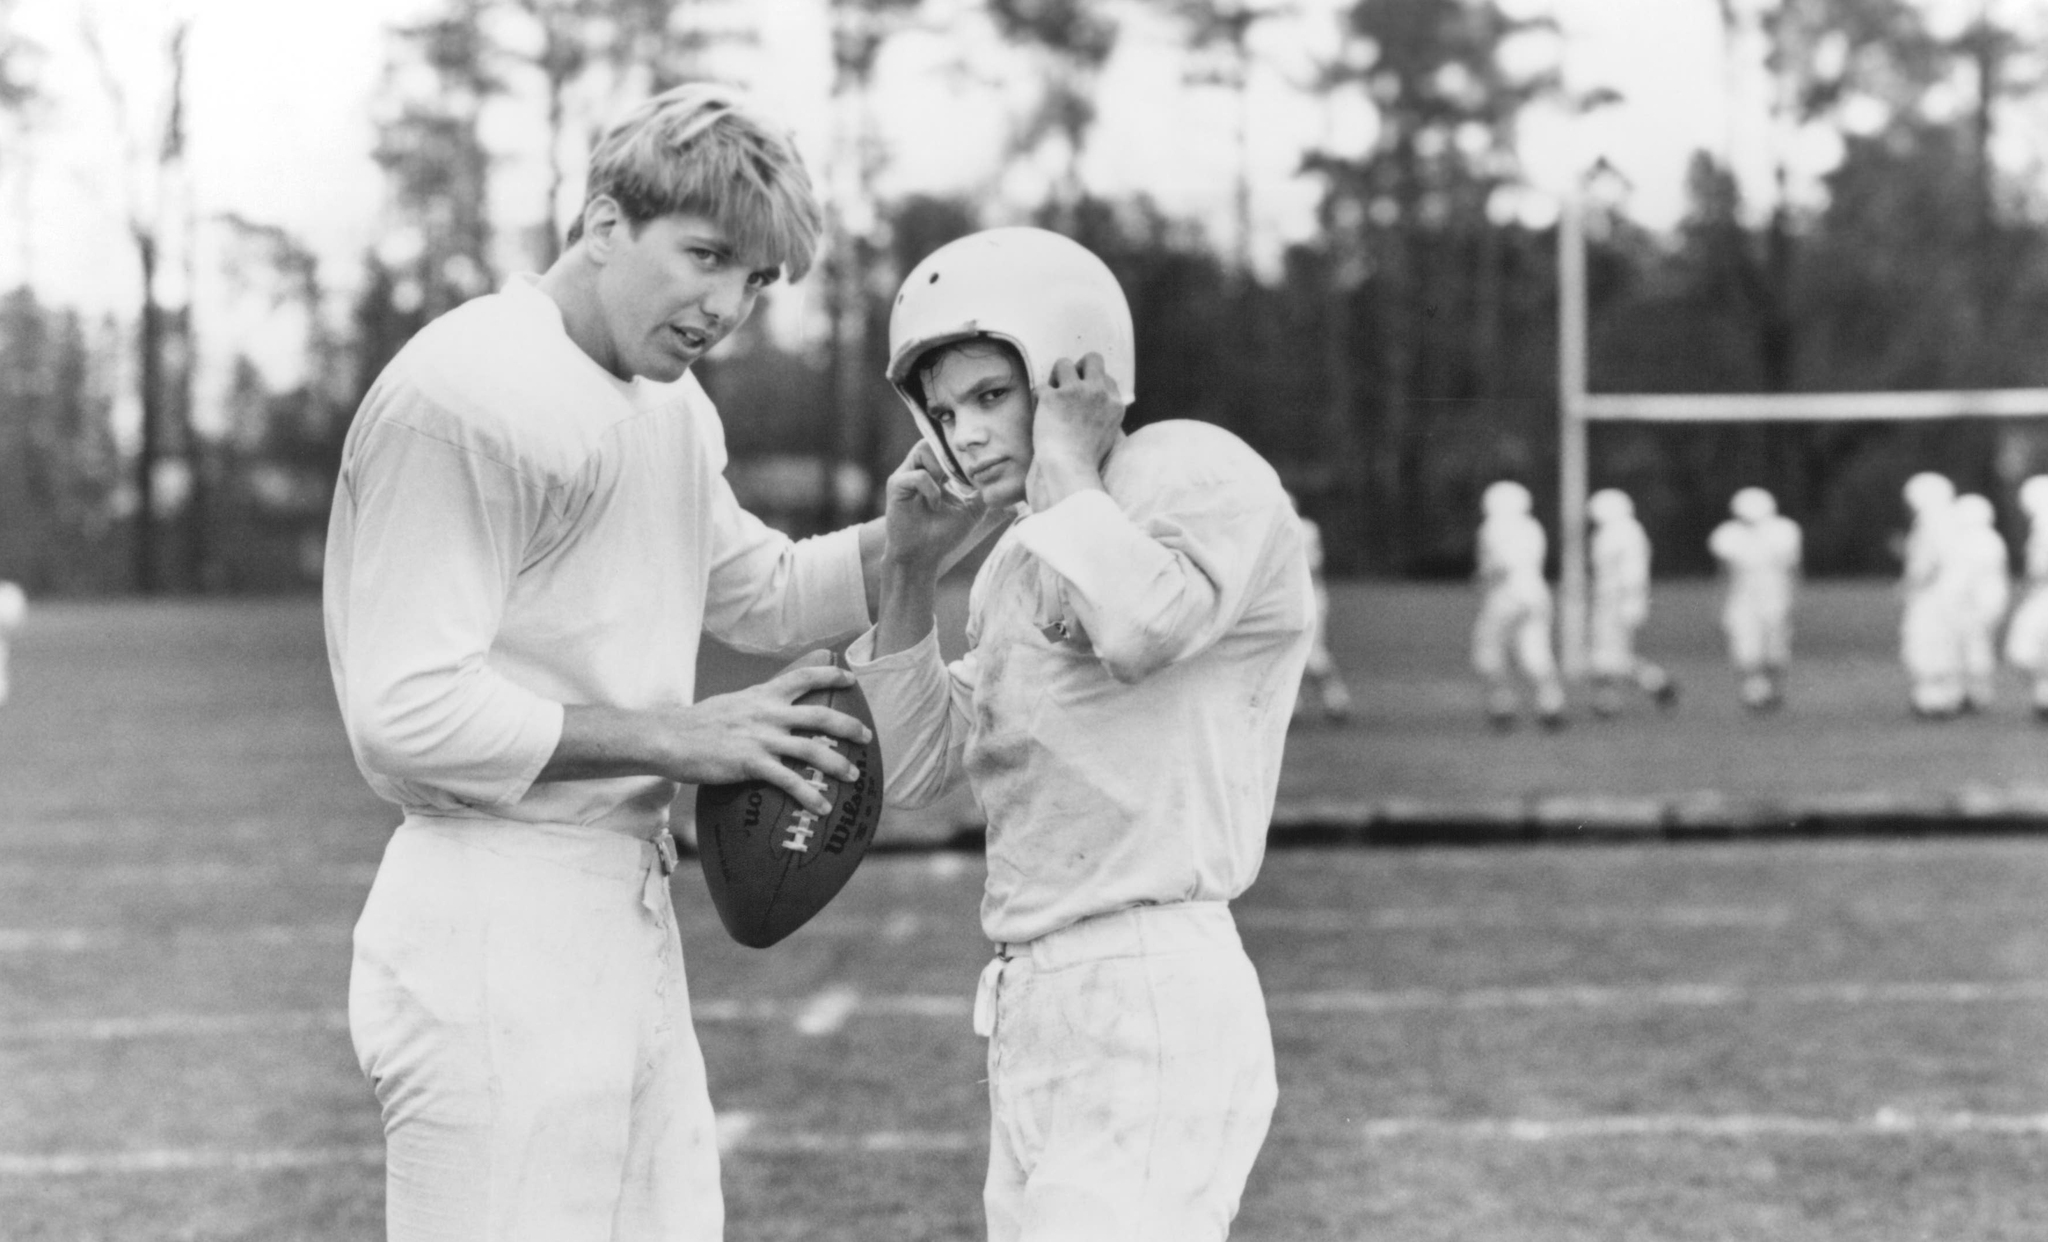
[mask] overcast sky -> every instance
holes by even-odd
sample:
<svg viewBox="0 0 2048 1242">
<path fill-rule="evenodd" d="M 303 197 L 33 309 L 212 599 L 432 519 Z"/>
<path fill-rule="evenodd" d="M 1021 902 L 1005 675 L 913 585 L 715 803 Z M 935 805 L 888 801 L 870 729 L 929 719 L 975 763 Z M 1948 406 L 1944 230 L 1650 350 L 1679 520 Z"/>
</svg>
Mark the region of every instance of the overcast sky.
<svg viewBox="0 0 2048 1242">
<path fill-rule="evenodd" d="M 369 121 L 389 21 L 431 7 L 431 0 L 16 0 L 16 24 L 46 49 L 40 77 L 53 100 L 23 160 L 0 164 L 0 287 L 27 276 L 51 298 L 124 312 L 134 305 L 134 264 L 125 233 L 120 127 L 79 32 L 82 17 L 100 29 L 127 96 L 131 130 L 148 124 L 162 92 L 159 43 L 173 11 L 192 13 L 190 156 L 201 213 L 231 211 L 293 230 L 323 255 L 330 283 L 349 284 L 365 249 L 386 240 Z M 1671 223 L 1681 209 L 1683 168 L 1692 149 L 1730 150 L 1759 168 L 1768 148 L 1753 99 L 1732 108 L 1716 0 L 1501 0 L 1513 12 L 1554 14 L 1566 35 L 1555 47 L 1533 40 L 1520 55 L 1561 57 L 1573 87 L 1613 86 L 1626 101 L 1574 129 L 1554 115 L 1530 118 L 1523 148 L 1531 178 L 1548 190 L 1566 184 L 1572 168 L 1603 154 L 1629 177 L 1631 214 L 1655 227 Z M 1171 28 L 1138 6 L 1117 5 L 1125 19 L 1118 57 L 1102 85 L 1101 116 L 1092 138 L 1086 178 L 1099 191 L 1147 190 L 1171 210 L 1204 216 L 1226 242 L 1233 166 L 1228 99 L 1183 87 Z M 1028 194 L 1031 172 L 1002 165 L 1002 109 L 936 72 L 936 65 L 961 58 L 989 75 L 1026 81 L 1001 45 L 960 35 L 916 34 L 899 40 L 882 72 L 881 123 L 896 153 L 888 178 L 894 188 L 997 187 Z M 1292 173 L 1305 146 L 1362 144 L 1371 138 L 1370 114 L 1311 106 L 1285 80 L 1304 76 L 1317 41 L 1329 39 L 1340 0 L 1298 0 L 1290 21 L 1267 23 L 1253 105 L 1259 250 L 1267 254 L 1309 231 L 1317 186 Z M 829 123 L 823 0 L 753 0 L 763 45 L 729 66 L 791 118 L 815 163 L 822 160 Z M 491 136 L 507 154 L 499 186 L 501 228 L 531 223 L 540 200 L 536 112 L 530 125 L 508 110 Z M 1552 207 L 1536 195 L 1520 207 L 1538 221 Z M 1939 9 L 1972 8 L 1979 0 L 1924 0 Z M 1800 157 L 1824 167 L 1826 143 Z"/>
</svg>

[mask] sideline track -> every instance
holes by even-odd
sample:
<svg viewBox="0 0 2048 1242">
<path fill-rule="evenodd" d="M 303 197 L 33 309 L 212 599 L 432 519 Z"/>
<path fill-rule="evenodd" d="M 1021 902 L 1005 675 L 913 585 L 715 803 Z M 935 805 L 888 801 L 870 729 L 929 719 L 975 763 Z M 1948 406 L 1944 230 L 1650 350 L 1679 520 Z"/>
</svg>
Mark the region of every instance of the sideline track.
<svg viewBox="0 0 2048 1242">
<path fill-rule="evenodd" d="M 1782 800 L 1744 799 L 1713 790 L 1659 797 L 1558 795 L 1475 801 L 1394 798 L 1374 800 L 1322 799 L 1283 800 L 1275 808 L 1269 840 L 1275 846 L 1361 845 L 1365 846 L 1464 845 L 1519 843 L 1694 841 L 1938 835 L 2048 835 L 2048 787 L 1962 787 L 1950 791 L 1906 794 L 1883 790 Z"/>
</svg>

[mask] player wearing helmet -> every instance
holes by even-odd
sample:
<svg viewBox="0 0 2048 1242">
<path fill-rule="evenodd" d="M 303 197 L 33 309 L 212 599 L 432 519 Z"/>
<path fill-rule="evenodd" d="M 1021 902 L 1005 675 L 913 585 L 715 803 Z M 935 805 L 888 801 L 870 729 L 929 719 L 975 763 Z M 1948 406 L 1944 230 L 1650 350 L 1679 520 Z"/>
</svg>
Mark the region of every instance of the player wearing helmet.
<svg viewBox="0 0 2048 1242">
<path fill-rule="evenodd" d="M 1779 514 L 1774 498 L 1762 488 L 1745 487 L 1734 494 L 1730 506 L 1732 516 L 1710 534 L 1709 549 L 1722 566 L 1727 582 L 1722 621 L 1731 663 L 1738 674 L 1740 701 L 1753 712 L 1771 711 L 1782 704 L 1791 643 L 1791 616 L 1802 554 L 1802 534 L 1796 522 Z"/>
<path fill-rule="evenodd" d="M 983 1197 L 991 1242 L 1118 1242 L 1137 1237 L 1198 1241 L 1225 1238 L 1276 1101 L 1272 1043 L 1259 983 L 1228 907 L 1260 868 L 1289 718 L 1310 646 L 1314 606 L 1301 524 L 1272 469 L 1236 436 L 1210 424 L 1168 420 L 1123 433 L 1124 406 L 1137 394 L 1132 326 L 1122 291 L 1101 260 L 1068 239 L 1037 229 L 993 229 L 938 249 L 907 276 L 891 316 L 888 375 L 926 436 L 888 483 L 888 532 L 878 625 L 848 650 L 885 748 L 890 803 L 919 806 L 965 778 L 988 820 L 988 869 L 981 925 L 996 949 L 976 991 L 975 1029 L 987 1038 L 991 1149 Z M 942 663 L 932 615 L 937 566 L 984 510 L 1015 515 L 978 570 L 970 598 L 966 654 Z"/>
<path fill-rule="evenodd" d="M 2024 551 L 2024 596 L 2012 615 L 2006 637 L 2006 659 L 2030 675 L 2032 683 L 2032 708 L 2036 719 L 2048 724 L 2048 474 L 2026 478 L 2018 490 L 2018 504 L 2029 520 L 2029 532 Z"/>
<path fill-rule="evenodd" d="M 1531 514 L 1531 493 L 1518 482 L 1503 479 L 1488 486 L 1482 495 L 1482 522 L 1477 535 L 1477 581 L 1482 595 L 1472 637 L 1472 665 L 1485 683 L 1485 708 L 1489 723 L 1502 730 L 1514 727 L 1520 708 L 1517 674 L 1530 685 L 1538 719 L 1547 729 L 1561 728 L 1565 722 L 1566 696 L 1552 649 L 1552 596 L 1543 570 L 1547 541 L 1541 523 Z"/>
<path fill-rule="evenodd" d="M 2011 601 L 2009 548 L 1996 528 L 1995 510 L 1988 498 L 1977 494 L 1965 494 L 1954 501 L 1953 555 L 1958 586 L 1962 711 L 1988 710 L 1994 700 L 1998 650 L 1997 635 Z"/>
<path fill-rule="evenodd" d="M 1620 709 L 1625 686 L 1635 686 L 1666 710 L 1676 705 L 1678 688 L 1663 668 L 1635 653 L 1635 636 L 1648 617 L 1651 545 L 1626 493 L 1609 487 L 1589 496 L 1586 510 L 1592 522 L 1589 557 L 1591 584 L 1587 667 L 1594 684 L 1593 709 L 1600 715 L 1610 715 Z"/>
<path fill-rule="evenodd" d="M 1946 476 L 1926 471 L 1908 478 L 1902 492 L 1913 519 L 1905 541 L 1901 589 L 1900 653 L 1909 681 L 1909 706 L 1922 719 L 1939 720 L 1954 716 L 1965 703 L 1963 656 L 1968 576 L 1955 553 L 1955 489 Z"/>
</svg>

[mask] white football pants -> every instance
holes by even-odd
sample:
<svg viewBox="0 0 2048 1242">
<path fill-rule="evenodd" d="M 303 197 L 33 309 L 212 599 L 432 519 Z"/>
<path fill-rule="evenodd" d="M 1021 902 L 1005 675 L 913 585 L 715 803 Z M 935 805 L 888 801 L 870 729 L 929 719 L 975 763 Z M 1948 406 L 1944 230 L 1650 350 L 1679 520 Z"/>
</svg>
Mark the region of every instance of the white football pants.
<svg viewBox="0 0 2048 1242">
<path fill-rule="evenodd" d="M 1960 677 L 1963 668 L 1965 639 L 1961 605 L 1946 597 L 1924 592 L 1907 600 L 1901 616 L 1901 660 L 1909 675 L 1916 680 Z"/>
<path fill-rule="evenodd" d="M 2012 615 L 2006 633 L 2006 659 L 2014 665 L 2033 673 L 2048 673 L 2048 587 L 2035 587 L 2029 591 Z"/>
<path fill-rule="evenodd" d="M 1545 682 L 1557 676 L 1551 636 L 1551 607 L 1547 598 L 1518 591 L 1496 590 L 1485 593 L 1474 628 L 1471 663 L 1480 676 L 1492 680 L 1506 678 L 1514 668 L 1533 681 Z"/>
<path fill-rule="evenodd" d="M 990 1242 L 1221 1242 L 1227 1235 L 1250 1170 L 1266 1136 L 1277 1094 L 1271 1037 L 1260 984 L 1224 902 L 1202 902 L 1137 908 L 1088 919 L 1026 945 L 1003 946 L 984 973 L 976 1003 L 976 1030 L 988 1036 L 991 1157 L 983 1195 Z"/>
<path fill-rule="evenodd" d="M 1748 672 L 1766 669 L 1782 669 L 1790 663 L 1791 620 L 1788 608 L 1773 602 L 1760 604 L 1732 600 L 1723 610 L 1722 623 L 1728 647 L 1730 663 L 1739 671 Z"/>
<path fill-rule="evenodd" d="M 1632 603 L 1610 603 L 1595 596 L 1588 615 L 1587 669 L 1595 677 L 1624 678 L 1636 675 L 1638 661 L 1635 651 L 1635 637 L 1644 620 L 1645 609 Z"/>
<path fill-rule="evenodd" d="M 397 1242 L 718 1242 L 724 1224 L 715 1129 L 667 881 L 675 855 L 651 842 L 594 828 L 412 816 L 398 828 L 387 848 L 355 935 L 349 1006 L 353 1045 L 381 1105 L 386 1138 L 387 1238 Z"/>
</svg>

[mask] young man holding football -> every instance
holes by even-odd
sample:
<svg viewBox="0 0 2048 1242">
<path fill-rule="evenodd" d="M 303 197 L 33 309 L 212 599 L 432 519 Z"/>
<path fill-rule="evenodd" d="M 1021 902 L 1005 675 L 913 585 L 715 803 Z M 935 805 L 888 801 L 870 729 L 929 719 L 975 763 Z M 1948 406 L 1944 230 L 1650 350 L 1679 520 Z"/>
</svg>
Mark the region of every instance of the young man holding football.
<svg viewBox="0 0 2048 1242">
<path fill-rule="evenodd" d="M 586 204 L 558 262 L 431 323 L 386 367 L 359 410 L 347 440 L 328 536 L 324 606 L 332 676 L 357 762 L 377 792 L 404 809 L 355 932 L 350 989 L 350 1034 L 384 1113 L 389 1239 L 716 1241 L 723 1227 L 717 1143 L 667 880 L 676 858 L 666 813 L 680 782 L 773 781 L 820 813 L 829 805 L 783 758 L 852 778 L 852 766 L 804 728 L 853 739 L 865 731 L 852 717 L 793 701 L 847 676 L 829 667 L 794 668 L 757 688 L 692 703 L 700 631 L 753 651 L 823 644 L 867 625 L 882 523 L 793 544 L 741 510 L 724 480 L 723 431 L 690 366 L 744 321 L 765 285 L 809 268 L 821 216 L 788 135 L 731 89 L 695 83 L 650 100 L 608 132 L 592 155 Z"/>
<path fill-rule="evenodd" d="M 891 802 L 918 806 L 965 778 L 988 820 L 988 874 L 981 923 L 995 950 L 975 999 L 976 1030 L 987 1037 L 992 1146 L 984 1196 L 990 1242 L 1194 1242 L 1225 1237 L 1276 1101 L 1273 1053 L 1261 989 L 1228 909 L 1260 868 L 1287 728 L 1311 641 L 1314 603 L 1301 525 L 1273 469 L 1227 430 L 1186 420 L 1120 430 L 1135 383 L 1131 318 L 1118 283 L 1099 259 L 1068 239 L 1036 229 L 992 229 L 934 252 L 907 277 L 892 314 L 889 374 L 926 436 L 889 482 L 879 623 L 847 652 L 877 723 Z M 933 602 L 938 566 L 984 511 L 1017 514 L 984 561 L 972 589 L 966 656 L 946 666 L 935 643 Z"/>
</svg>

